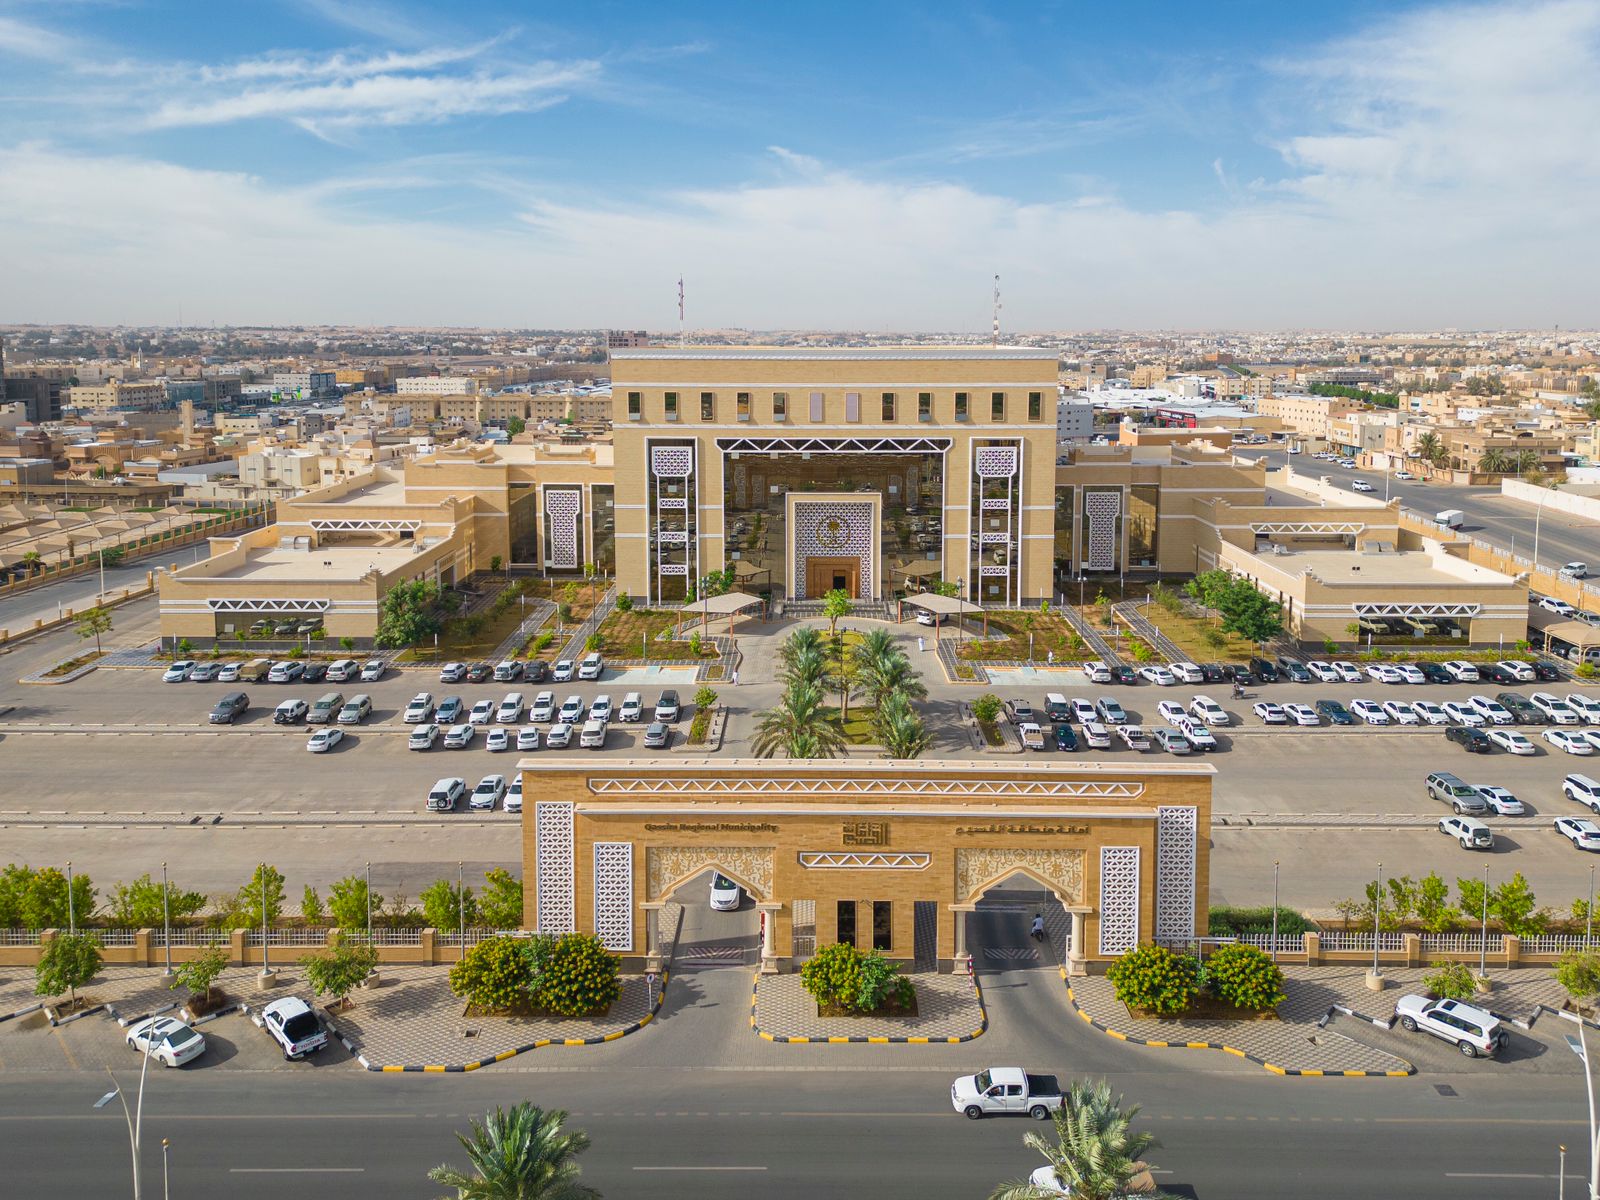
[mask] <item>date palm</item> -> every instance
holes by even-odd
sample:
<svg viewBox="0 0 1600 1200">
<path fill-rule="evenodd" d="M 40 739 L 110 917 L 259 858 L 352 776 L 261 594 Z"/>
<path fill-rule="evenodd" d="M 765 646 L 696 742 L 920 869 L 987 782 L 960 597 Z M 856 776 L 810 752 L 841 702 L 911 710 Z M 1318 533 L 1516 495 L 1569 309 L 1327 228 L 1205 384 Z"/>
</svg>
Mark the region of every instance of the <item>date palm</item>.
<svg viewBox="0 0 1600 1200">
<path fill-rule="evenodd" d="M 842 751 L 844 743 L 842 734 L 824 706 L 820 683 L 790 682 L 777 706 L 763 715 L 758 724 L 751 746 L 757 758 L 773 757 L 780 749 L 790 758 L 832 758 Z"/>
<path fill-rule="evenodd" d="M 1436 433 L 1428 432 L 1421 435 L 1416 442 L 1416 448 L 1422 457 L 1429 462 L 1437 466 L 1445 456 L 1446 452 L 1443 442 Z"/>
<path fill-rule="evenodd" d="M 880 708 L 891 694 L 898 693 L 910 700 L 926 699 L 927 690 L 907 656 L 894 646 L 890 654 L 868 660 L 863 665 L 863 694 L 873 708 Z"/>
<path fill-rule="evenodd" d="M 1107 1082 L 1076 1081 L 1067 1092 L 1062 1108 L 1054 1114 L 1055 1143 L 1032 1131 L 1024 1136 L 1024 1143 L 1040 1152 L 1050 1165 L 1055 1186 L 1025 1182 L 1003 1184 L 992 1192 L 989 1200 L 1059 1200 L 1064 1195 L 1075 1200 L 1120 1200 L 1125 1197 L 1162 1199 L 1165 1194 L 1146 1189 L 1145 1177 L 1149 1169 L 1141 1160 L 1144 1153 L 1158 1144 L 1152 1134 L 1132 1132 L 1131 1125 L 1140 1108 L 1123 1109 L 1121 1096 L 1114 1097 Z"/>
<path fill-rule="evenodd" d="M 600 1192 L 580 1183 L 577 1156 L 589 1148 L 589 1138 L 582 1131 L 564 1133 L 562 1127 L 569 1114 L 561 1110 L 546 1110 L 526 1101 L 506 1110 L 497 1108 L 480 1124 L 474 1120 L 470 1137 L 457 1134 L 472 1166 L 471 1174 L 443 1164 L 428 1172 L 431 1181 L 455 1189 L 455 1200 L 599 1200 Z"/>
<path fill-rule="evenodd" d="M 1477 468 L 1480 472 L 1491 473 L 1504 473 L 1512 469 L 1512 460 L 1506 452 L 1498 448 L 1490 447 L 1478 459 Z"/>
<path fill-rule="evenodd" d="M 905 760 L 918 758 L 928 749 L 933 739 L 922 720 L 903 693 L 896 692 L 891 694 L 874 716 L 874 726 L 887 758 Z"/>
<path fill-rule="evenodd" d="M 778 649 L 777 656 L 781 674 L 793 674 L 797 660 L 808 651 L 822 654 L 824 647 L 823 639 L 819 630 L 812 628 L 802 628 L 793 632 Z"/>
<path fill-rule="evenodd" d="M 1514 467 L 1519 474 L 1527 474 L 1537 471 L 1541 459 L 1537 452 L 1529 448 L 1525 448 L 1516 452 L 1513 457 Z"/>
</svg>

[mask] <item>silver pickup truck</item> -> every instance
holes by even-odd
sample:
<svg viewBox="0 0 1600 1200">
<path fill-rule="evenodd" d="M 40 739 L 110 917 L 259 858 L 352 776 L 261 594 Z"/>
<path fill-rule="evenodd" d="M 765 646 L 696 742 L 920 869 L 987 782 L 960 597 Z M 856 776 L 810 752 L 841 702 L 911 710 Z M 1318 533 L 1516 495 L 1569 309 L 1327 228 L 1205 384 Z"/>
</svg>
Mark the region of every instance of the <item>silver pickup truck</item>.
<svg viewBox="0 0 1600 1200">
<path fill-rule="evenodd" d="M 974 1120 L 990 1114 L 1025 1114 L 1037 1120 L 1044 1120 L 1063 1105 L 1063 1097 L 1055 1075 L 1030 1074 L 1017 1067 L 998 1067 L 956 1079 L 951 1088 L 951 1100 L 955 1110 Z"/>
</svg>

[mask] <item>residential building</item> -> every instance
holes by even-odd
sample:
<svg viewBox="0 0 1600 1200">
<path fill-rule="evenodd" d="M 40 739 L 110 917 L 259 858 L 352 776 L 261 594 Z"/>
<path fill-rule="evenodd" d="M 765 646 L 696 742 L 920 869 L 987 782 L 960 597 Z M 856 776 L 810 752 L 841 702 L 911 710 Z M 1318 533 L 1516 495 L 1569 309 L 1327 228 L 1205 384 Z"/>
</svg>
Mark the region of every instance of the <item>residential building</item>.
<svg viewBox="0 0 1600 1200">
<path fill-rule="evenodd" d="M 469 376 L 419 376 L 396 380 L 396 393 L 405 396 L 427 395 L 435 396 L 476 395 L 479 389 L 479 380 Z"/>
<path fill-rule="evenodd" d="M 139 381 L 127 382 L 114 380 L 98 385 L 79 385 L 69 388 L 64 403 L 74 409 L 104 412 L 117 411 L 148 411 L 165 407 L 168 402 L 166 385 L 158 381 Z"/>
</svg>

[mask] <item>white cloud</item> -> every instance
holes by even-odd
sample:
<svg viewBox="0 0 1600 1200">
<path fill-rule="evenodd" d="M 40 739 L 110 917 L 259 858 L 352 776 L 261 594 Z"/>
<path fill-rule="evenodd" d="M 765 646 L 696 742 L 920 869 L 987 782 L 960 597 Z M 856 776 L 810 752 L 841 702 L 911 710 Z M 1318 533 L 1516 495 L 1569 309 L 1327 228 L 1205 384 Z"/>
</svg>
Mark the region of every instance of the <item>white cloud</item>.
<svg viewBox="0 0 1600 1200">
<path fill-rule="evenodd" d="M 27 58 L 58 62 L 67 61 L 77 54 L 79 47 L 76 41 L 47 29 L 0 15 L 0 55 L 9 54 Z"/>
</svg>

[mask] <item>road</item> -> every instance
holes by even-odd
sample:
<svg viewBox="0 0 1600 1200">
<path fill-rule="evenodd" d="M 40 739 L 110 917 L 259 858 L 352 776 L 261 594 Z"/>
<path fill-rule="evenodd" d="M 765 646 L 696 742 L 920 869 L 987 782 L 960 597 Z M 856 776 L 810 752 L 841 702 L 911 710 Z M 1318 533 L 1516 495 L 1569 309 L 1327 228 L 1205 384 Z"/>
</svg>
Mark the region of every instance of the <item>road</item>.
<svg viewBox="0 0 1600 1200">
<path fill-rule="evenodd" d="M 102 593 L 100 571 L 90 571 L 41 585 L 21 593 L 0 599 L 0 628 L 16 633 L 31 628 L 35 621 L 55 620 L 64 609 L 78 610 L 94 602 Z M 148 571 L 177 562 L 181 565 L 195 561 L 197 553 L 206 549 L 203 543 L 199 548 L 182 547 L 107 568 L 104 573 L 104 595 L 118 595 L 123 589 L 144 587 Z"/>
</svg>

